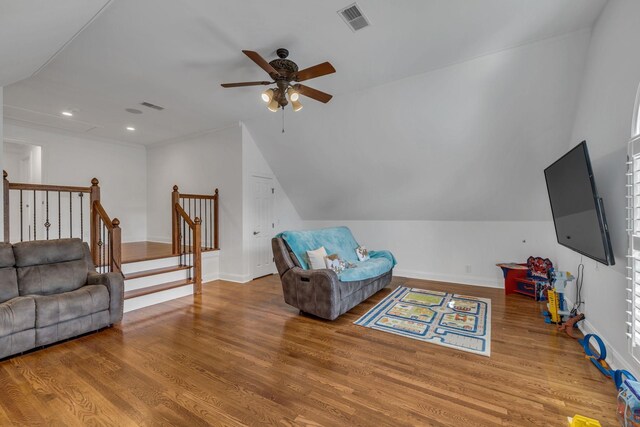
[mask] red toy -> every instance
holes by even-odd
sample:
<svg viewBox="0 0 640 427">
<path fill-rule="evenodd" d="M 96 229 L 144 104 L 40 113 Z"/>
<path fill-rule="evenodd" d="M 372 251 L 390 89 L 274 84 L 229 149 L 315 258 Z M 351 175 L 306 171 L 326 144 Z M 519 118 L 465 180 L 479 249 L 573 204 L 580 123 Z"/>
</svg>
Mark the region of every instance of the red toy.
<svg viewBox="0 0 640 427">
<path fill-rule="evenodd" d="M 545 291 L 550 287 L 550 279 L 553 268 L 553 263 L 547 258 L 536 257 L 530 256 L 527 260 L 527 265 L 528 269 L 526 277 L 517 278 L 515 279 L 516 285 L 514 292 L 533 297 L 537 301 L 546 299 L 544 295 Z"/>
<path fill-rule="evenodd" d="M 504 287 L 505 295 L 515 293 L 516 285 L 516 279 L 526 277 L 528 269 L 526 264 L 510 263 L 498 263 L 497 266 L 501 268 L 503 273 L 504 279 Z"/>
</svg>

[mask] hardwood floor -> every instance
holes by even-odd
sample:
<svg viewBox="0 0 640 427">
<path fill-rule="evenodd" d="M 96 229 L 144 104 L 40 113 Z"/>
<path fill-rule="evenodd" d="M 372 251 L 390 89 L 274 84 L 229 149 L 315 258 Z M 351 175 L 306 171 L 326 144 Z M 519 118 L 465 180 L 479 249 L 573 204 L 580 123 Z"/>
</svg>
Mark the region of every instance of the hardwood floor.
<svg viewBox="0 0 640 427">
<path fill-rule="evenodd" d="M 166 243 L 146 241 L 142 241 L 140 242 L 131 242 L 122 244 L 122 263 L 129 263 L 172 257 L 172 245 Z M 214 251 L 218 249 L 203 249 L 202 252 Z"/>
<path fill-rule="evenodd" d="M 122 243 L 122 262 L 127 263 L 150 260 L 169 257 L 172 255 L 172 245 L 165 243 L 145 241 L 139 242 Z"/>
<path fill-rule="evenodd" d="M 305 316 L 284 303 L 278 276 L 268 276 L 244 285 L 220 281 L 205 284 L 202 296 L 188 297 L 128 313 L 120 326 L 0 362 L 0 425 L 188 425 L 321 425 L 378 426 L 395 425 L 476 426 L 566 426 L 566 417 L 577 413 L 599 419 L 603 426 L 615 425 L 615 386 L 586 361 L 577 342 L 542 322 L 539 306 L 528 298 L 515 295 L 505 298 L 501 290 L 397 278 L 393 283 L 428 289 L 453 291 L 492 299 L 492 356 L 488 358 L 357 326 L 352 323 L 391 291 L 387 288 L 332 323 Z"/>
</svg>

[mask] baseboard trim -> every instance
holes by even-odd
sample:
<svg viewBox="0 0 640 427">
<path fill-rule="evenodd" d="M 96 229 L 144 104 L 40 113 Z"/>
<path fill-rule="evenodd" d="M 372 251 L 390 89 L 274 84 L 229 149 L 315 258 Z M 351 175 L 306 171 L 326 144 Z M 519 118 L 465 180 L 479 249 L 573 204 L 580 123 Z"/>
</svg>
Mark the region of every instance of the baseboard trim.
<svg viewBox="0 0 640 427">
<path fill-rule="evenodd" d="M 203 283 L 211 282 L 213 281 L 220 280 L 220 275 L 216 273 L 216 274 L 207 275 L 203 275 L 202 280 Z"/>
<path fill-rule="evenodd" d="M 489 278 L 477 276 L 463 276 L 425 272 L 413 270 L 399 269 L 394 269 L 394 275 L 404 277 L 415 279 L 428 280 L 451 283 L 494 288 L 503 288 L 502 284 L 497 283 L 495 278 Z"/>
<path fill-rule="evenodd" d="M 219 280 L 230 281 L 230 282 L 241 283 L 247 283 L 251 281 L 252 277 L 249 275 L 242 275 L 230 273 L 220 273 L 219 276 Z"/>
<path fill-rule="evenodd" d="M 606 361 L 613 370 L 624 369 L 632 373 L 636 378 L 640 378 L 640 371 L 628 363 L 614 347 L 609 343 L 603 335 L 599 333 L 593 325 L 585 319 L 578 326 L 582 333 L 586 335 L 590 333 L 598 335 L 602 340 L 607 350 L 607 357 Z"/>
<path fill-rule="evenodd" d="M 148 236 L 147 235 L 146 239 L 140 241 L 145 241 L 160 243 L 172 243 L 171 239 L 166 237 Z"/>
<path fill-rule="evenodd" d="M 594 334 L 599 336 L 602 340 L 607 350 L 607 358 L 606 360 L 610 367 L 615 370 L 623 369 L 632 373 L 636 378 L 640 378 L 640 369 L 632 365 L 622 356 L 618 350 L 609 343 L 605 336 L 598 331 L 587 319 L 586 319 L 578 323 L 578 328 L 585 336 L 588 334 Z M 567 307 L 571 307 L 575 304 L 570 299 L 565 297 L 565 300 Z"/>
</svg>

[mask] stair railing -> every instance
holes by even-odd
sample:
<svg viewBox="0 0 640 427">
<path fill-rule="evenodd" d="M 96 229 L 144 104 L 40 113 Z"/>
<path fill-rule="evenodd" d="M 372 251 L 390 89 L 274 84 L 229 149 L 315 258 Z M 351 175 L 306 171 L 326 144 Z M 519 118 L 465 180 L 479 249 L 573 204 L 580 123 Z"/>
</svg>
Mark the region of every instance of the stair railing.
<svg viewBox="0 0 640 427">
<path fill-rule="evenodd" d="M 100 273 L 111 272 L 117 272 L 122 274 L 121 235 L 120 221 L 117 217 L 111 220 L 101 204 L 99 200 L 94 201 L 91 217 L 92 238 L 96 239 L 95 246 L 93 246 L 92 253 L 94 264 Z"/>
<path fill-rule="evenodd" d="M 213 195 L 183 194 L 180 193 L 177 185 L 174 185 L 171 195 L 171 204 L 173 208 L 178 203 L 190 219 L 199 218 L 201 221 L 202 237 L 201 239 L 202 251 L 206 251 L 219 250 L 219 190 L 216 188 Z M 177 211 L 172 208 L 172 242 L 173 254 L 178 255 L 180 246 L 179 231 L 177 227 Z"/>
<path fill-rule="evenodd" d="M 173 227 L 178 233 L 178 249 L 176 254 L 179 255 L 179 265 L 189 267 L 187 271 L 188 279 L 194 281 L 194 294 L 201 294 L 202 290 L 202 261 L 201 222 L 199 216 L 192 220 L 188 214 L 178 202 L 173 207 L 175 221 Z"/>
<path fill-rule="evenodd" d="M 93 178 L 89 187 L 19 183 L 9 182 L 7 171 L 3 171 L 3 188 L 4 204 L 3 208 L 4 228 L 4 242 L 11 242 L 71 238 L 75 237 L 85 241 L 87 228 L 89 232 L 89 243 L 94 263 L 101 272 L 110 271 L 121 272 L 121 236 L 118 218 L 110 220 L 100 202 L 100 189 L 98 179 Z M 12 203 L 18 204 L 12 212 Z"/>
</svg>

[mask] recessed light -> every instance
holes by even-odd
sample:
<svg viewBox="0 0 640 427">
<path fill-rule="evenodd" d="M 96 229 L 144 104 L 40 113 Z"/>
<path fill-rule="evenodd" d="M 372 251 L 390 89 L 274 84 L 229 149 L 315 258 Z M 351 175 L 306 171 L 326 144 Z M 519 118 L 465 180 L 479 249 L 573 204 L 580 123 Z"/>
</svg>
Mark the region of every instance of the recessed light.
<svg viewBox="0 0 640 427">
<path fill-rule="evenodd" d="M 135 127 L 129 126 L 125 128 L 127 129 L 125 130 L 130 131 L 134 131 L 136 130 Z"/>
<path fill-rule="evenodd" d="M 70 111 L 62 111 L 61 114 L 68 117 L 72 117 L 73 115 L 74 114 Z"/>
</svg>

